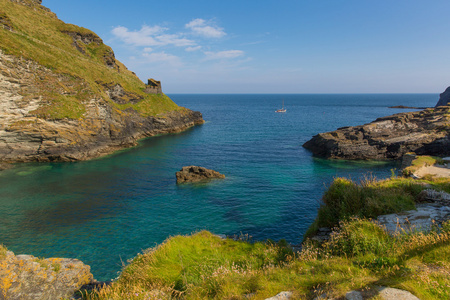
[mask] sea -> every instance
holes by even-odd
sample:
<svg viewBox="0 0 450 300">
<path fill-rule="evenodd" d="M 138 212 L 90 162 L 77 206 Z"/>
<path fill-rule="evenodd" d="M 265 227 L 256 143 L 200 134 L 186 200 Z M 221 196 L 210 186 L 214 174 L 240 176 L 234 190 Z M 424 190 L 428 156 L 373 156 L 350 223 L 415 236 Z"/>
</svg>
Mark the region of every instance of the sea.
<svg viewBox="0 0 450 300">
<path fill-rule="evenodd" d="M 367 177 L 388 178 L 398 170 L 399 164 L 391 162 L 327 160 L 313 157 L 302 145 L 317 133 L 335 130 L 340 127 L 369 123 L 379 117 L 410 111 L 415 109 L 393 109 L 388 106 L 402 105 L 418 107 L 432 107 L 438 102 L 439 94 L 178 94 L 168 95 L 179 105 L 202 112 L 205 123 L 180 133 L 153 137 L 140 141 L 139 145 L 102 158 L 89 161 L 65 163 L 33 163 L 17 165 L 12 169 L 0 172 L 0 243 L 16 254 L 29 254 L 39 257 L 63 257 L 76 258 L 91 266 L 91 270 L 97 280 L 115 279 L 123 267 L 133 257 L 175 235 L 187 235 L 203 230 L 231 236 L 245 236 L 254 241 L 286 239 L 291 244 L 300 244 L 304 234 L 317 215 L 323 193 L 335 177 L 348 177 L 357 182 Z M 204 166 L 225 174 L 227 178 L 202 184 L 176 185 L 175 172 L 188 165 Z M 287 113 L 274 113 L 284 104 Z"/>
</svg>

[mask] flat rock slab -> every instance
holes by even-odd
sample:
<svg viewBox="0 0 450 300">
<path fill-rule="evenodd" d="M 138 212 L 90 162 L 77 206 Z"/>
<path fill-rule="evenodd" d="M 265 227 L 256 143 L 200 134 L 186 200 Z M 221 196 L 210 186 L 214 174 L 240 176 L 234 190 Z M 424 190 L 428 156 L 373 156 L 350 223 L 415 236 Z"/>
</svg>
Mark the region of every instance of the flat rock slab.
<svg viewBox="0 0 450 300">
<path fill-rule="evenodd" d="M 409 292 L 407 291 L 394 288 L 386 287 L 381 287 L 377 290 L 379 290 L 379 297 L 386 300 L 390 299 L 401 300 L 420 300 L 420 299 Z"/>
<path fill-rule="evenodd" d="M 450 178 L 450 169 L 446 166 L 435 165 L 433 166 L 429 166 L 423 167 L 418 170 L 413 175 L 417 178 L 422 178 L 427 175 L 431 175 L 436 177 L 449 178 Z"/>
<path fill-rule="evenodd" d="M 202 167 L 196 166 L 186 166 L 176 173 L 177 184 L 184 183 L 192 183 L 206 181 L 212 179 L 221 179 L 225 178 L 225 175 L 213 170 Z"/>
<path fill-rule="evenodd" d="M 367 291 L 351 291 L 346 293 L 345 300 L 361 300 L 372 299 L 376 296 L 376 299 L 389 300 L 421 300 L 415 296 L 407 291 L 394 288 L 378 286 L 374 289 Z"/>
<path fill-rule="evenodd" d="M 417 210 L 412 210 L 400 213 L 377 216 L 377 220 L 380 225 L 384 226 L 389 233 L 394 234 L 403 232 L 420 231 L 430 231 L 433 225 L 437 225 L 450 218 L 450 206 L 441 206 L 440 204 L 432 203 L 425 204 L 419 204 L 416 206 Z"/>
</svg>

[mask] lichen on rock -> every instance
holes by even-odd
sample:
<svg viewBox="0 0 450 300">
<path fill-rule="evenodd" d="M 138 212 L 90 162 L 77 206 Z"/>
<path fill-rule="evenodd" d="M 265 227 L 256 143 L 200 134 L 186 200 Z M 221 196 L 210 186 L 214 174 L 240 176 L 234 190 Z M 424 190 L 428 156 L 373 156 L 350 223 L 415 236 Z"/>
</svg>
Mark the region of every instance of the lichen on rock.
<svg viewBox="0 0 450 300">
<path fill-rule="evenodd" d="M 93 278 L 89 266 L 76 259 L 60 258 L 54 258 L 42 259 L 29 255 L 14 255 L 12 251 L 7 251 L 5 255 L 0 255 L 0 299 L 18 300 L 27 299 L 65 299 L 70 297 L 83 286 L 92 282 Z"/>
</svg>

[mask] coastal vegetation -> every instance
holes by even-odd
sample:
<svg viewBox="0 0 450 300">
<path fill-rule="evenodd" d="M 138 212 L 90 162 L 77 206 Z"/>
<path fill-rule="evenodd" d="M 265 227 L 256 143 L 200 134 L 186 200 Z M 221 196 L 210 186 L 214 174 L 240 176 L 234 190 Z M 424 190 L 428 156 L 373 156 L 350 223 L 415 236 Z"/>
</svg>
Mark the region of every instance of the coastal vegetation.
<svg viewBox="0 0 450 300">
<path fill-rule="evenodd" d="M 30 7 L 8 0 L 1 0 L 0 21 L 4 28 L 0 32 L 0 48 L 5 54 L 12 55 L 21 59 L 33 61 L 51 71 L 53 75 L 43 74 L 35 79 L 35 86 L 46 101 L 46 105 L 42 105 L 35 113 L 39 117 L 51 119 L 61 119 L 66 118 L 77 119 L 83 116 L 87 99 L 97 96 L 108 100 L 104 84 L 119 84 L 125 90 L 142 99 L 140 105 L 133 105 L 133 109 L 145 115 L 155 115 L 179 108 L 167 96 L 148 94 L 144 92 L 145 85 L 135 74 L 130 71 L 119 61 L 115 59 L 113 50 L 109 46 L 105 45 L 100 37 L 88 29 L 71 24 L 67 24 L 57 18 L 55 14 L 31 0 L 24 0 Z M 128 106 L 123 107 L 110 100 L 110 104 L 120 110 L 128 108 Z M 53 74 L 64 76 L 64 82 L 58 83 L 58 79 Z M 60 89 L 65 90 L 61 96 Z"/>
<path fill-rule="evenodd" d="M 295 251 L 284 241 L 253 242 L 245 240 L 224 239 L 205 231 L 188 236 L 171 237 L 159 246 L 136 256 L 123 270 L 119 278 L 110 285 L 94 292 L 83 294 L 86 299 L 264 299 L 275 295 L 282 291 L 292 291 L 294 299 L 312 299 L 325 293 L 329 297 L 341 297 L 351 290 L 361 290 L 367 295 L 377 296 L 377 286 L 390 286 L 410 291 L 421 299 L 446 299 L 450 297 L 450 220 L 440 226 L 436 226 L 429 232 L 414 231 L 389 234 L 385 228 L 370 218 L 381 214 L 413 209 L 419 193 L 426 188 L 450 192 L 450 179 L 415 180 L 407 178 L 393 178 L 385 180 L 367 179 L 358 184 L 343 178 L 337 178 L 325 192 L 317 220 L 309 231 L 309 236 L 320 226 L 334 226 L 329 241 L 321 243 L 306 239 L 301 251 Z"/>
</svg>

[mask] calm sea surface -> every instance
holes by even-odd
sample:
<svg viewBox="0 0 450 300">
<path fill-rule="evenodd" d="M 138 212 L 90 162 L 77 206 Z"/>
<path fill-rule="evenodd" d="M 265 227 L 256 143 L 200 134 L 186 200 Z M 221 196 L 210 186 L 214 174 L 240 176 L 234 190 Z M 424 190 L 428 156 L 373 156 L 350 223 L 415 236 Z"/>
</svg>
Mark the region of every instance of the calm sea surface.
<svg viewBox="0 0 450 300">
<path fill-rule="evenodd" d="M 206 123 L 182 133 L 150 138 L 141 142 L 140 146 L 104 158 L 86 162 L 27 164 L 0 173 L 0 242 L 17 254 L 30 254 L 41 257 L 66 257 L 77 258 L 90 265 L 95 278 L 102 280 L 116 277 L 123 263 L 145 249 L 151 247 L 176 234 L 187 234 L 204 229 L 220 234 L 249 234 L 256 240 L 284 238 L 297 245 L 316 215 L 322 193 L 335 176 L 348 176 L 355 180 L 370 174 L 380 178 L 389 177 L 396 165 L 377 162 L 347 162 L 316 159 L 300 146 L 317 133 L 334 130 L 338 127 L 363 124 L 383 116 L 406 111 L 387 107 L 393 105 L 434 106 L 438 99 L 438 94 L 350 95 L 178 95 L 169 95 L 177 104 L 202 112 Z M 187 165 L 199 165 L 214 169 L 226 175 L 226 179 L 203 185 L 175 185 L 175 172 Z M 281 107 L 283 100 L 288 113 L 278 114 L 273 111 Z"/>
</svg>

